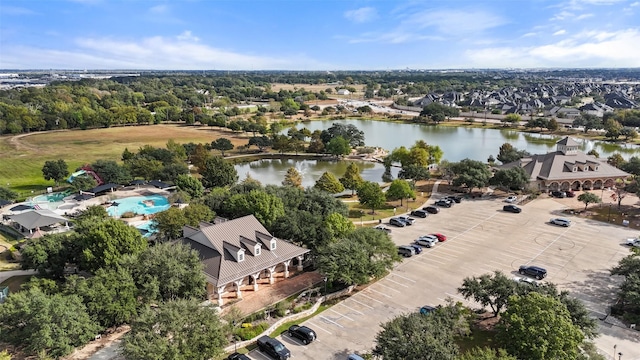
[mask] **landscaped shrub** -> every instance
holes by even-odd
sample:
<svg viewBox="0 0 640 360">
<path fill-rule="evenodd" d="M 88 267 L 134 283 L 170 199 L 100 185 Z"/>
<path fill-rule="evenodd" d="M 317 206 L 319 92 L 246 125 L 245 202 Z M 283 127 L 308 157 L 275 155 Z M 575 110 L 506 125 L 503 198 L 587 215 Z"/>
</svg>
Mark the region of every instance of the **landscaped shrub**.
<svg viewBox="0 0 640 360">
<path fill-rule="evenodd" d="M 121 218 L 132 218 L 137 216 L 138 215 L 134 212 L 128 211 L 130 212 L 124 212 L 121 216 Z"/>
<path fill-rule="evenodd" d="M 250 327 L 237 329 L 234 333 L 242 340 L 248 340 L 254 338 L 266 330 L 269 326 L 269 324 L 265 322 L 262 322 L 258 324 Z"/>
<path fill-rule="evenodd" d="M 251 323 L 256 321 L 259 320 L 264 320 L 266 317 L 266 312 L 263 310 L 262 310 L 255 313 L 251 314 L 244 319 L 243 318 L 243 322 L 247 323 Z"/>
<path fill-rule="evenodd" d="M 275 316 L 279 317 L 283 317 L 286 315 L 286 311 L 291 308 L 291 302 L 286 300 L 280 302 L 276 304 L 274 311 Z"/>
<path fill-rule="evenodd" d="M 309 309 L 312 308 L 313 304 L 309 302 L 304 303 L 304 304 L 294 307 L 293 312 L 294 313 L 299 313 L 301 312 Z"/>
</svg>

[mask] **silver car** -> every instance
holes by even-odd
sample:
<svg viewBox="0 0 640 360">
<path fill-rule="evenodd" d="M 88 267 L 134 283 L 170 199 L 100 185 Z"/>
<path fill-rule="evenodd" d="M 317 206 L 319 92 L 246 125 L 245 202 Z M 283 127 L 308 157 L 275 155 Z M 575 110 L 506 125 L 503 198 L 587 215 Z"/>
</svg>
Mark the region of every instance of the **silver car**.
<svg viewBox="0 0 640 360">
<path fill-rule="evenodd" d="M 438 239 L 434 236 L 426 235 L 428 236 L 422 236 L 415 240 L 416 244 L 430 248 L 434 246 L 438 243 Z"/>
<path fill-rule="evenodd" d="M 556 225 L 565 227 L 569 227 L 571 224 L 571 220 L 563 218 L 552 218 L 550 221 L 550 223 Z"/>
</svg>

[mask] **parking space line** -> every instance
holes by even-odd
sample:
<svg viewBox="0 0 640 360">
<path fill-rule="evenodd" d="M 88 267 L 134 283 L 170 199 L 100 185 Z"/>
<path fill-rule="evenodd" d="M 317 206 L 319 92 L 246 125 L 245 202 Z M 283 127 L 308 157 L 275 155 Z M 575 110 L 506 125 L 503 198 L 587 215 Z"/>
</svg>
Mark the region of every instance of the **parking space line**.
<svg viewBox="0 0 640 360">
<path fill-rule="evenodd" d="M 445 257 L 433 254 L 430 254 L 430 257 L 434 257 L 439 258 L 443 260 L 451 260 L 457 258 L 457 255 L 448 257 Z"/>
<path fill-rule="evenodd" d="M 555 239 L 544 248 L 534 257 L 529 261 L 528 260 L 527 265 L 534 261 L 536 259 L 561 238 L 569 231 L 569 230 L 568 226 L 563 232 L 556 237 L 556 239 Z"/>
<path fill-rule="evenodd" d="M 393 273 L 391 275 L 399 277 L 414 283 L 416 283 L 416 281 L 406 277 Z"/>
<path fill-rule="evenodd" d="M 315 327 L 313 328 L 316 329 L 316 328 L 321 330 L 331 335 L 333 335 L 332 333 L 326 330 L 322 327 L 310 321 L 307 322 L 311 324 Z"/>
<path fill-rule="evenodd" d="M 341 316 L 342 317 L 347 319 L 351 321 L 355 321 L 352 318 L 348 317 L 348 316 L 336 311 L 332 308 L 329 309 L 329 310 Z"/>
<path fill-rule="evenodd" d="M 428 262 L 434 262 L 440 264 L 438 265 L 442 265 L 446 264 L 446 263 L 440 260 L 436 260 L 431 257 L 426 258 L 424 259 L 428 259 Z M 409 261 L 414 261 L 420 263 L 426 263 L 426 261 L 420 261 L 417 259 L 415 260 L 411 260 Z"/>
<path fill-rule="evenodd" d="M 387 288 L 396 292 L 400 293 L 402 292 L 398 290 L 388 286 L 384 285 L 379 282 L 378 281 L 377 285 Z"/>
<path fill-rule="evenodd" d="M 266 359 L 270 359 L 271 358 L 263 354 L 262 353 L 262 352 L 258 350 L 257 352 L 252 355 L 259 354 L 261 355 L 259 356 L 266 358 Z"/>
<path fill-rule="evenodd" d="M 385 280 L 392 282 L 401 286 L 406 287 L 408 288 L 409 286 L 396 281 L 392 280 L 387 277 L 385 277 Z"/>
<path fill-rule="evenodd" d="M 319 316 L 319 317 L 326 321 L 327 321 L 334 324 L 335 325 L 336 325 L 341 328 L 343 328 L 345 327 L 340 324 L 336 322 L 329 319 L 322 315 Z"/>
<path fill-rule="evenodd" d="M 391 298 L 391 296 L 381 292 L 377 291 L 373 289 L 368 289 L 370 290 L 377 293 L 382 295 L 388 298 Z M 379 303 L 384 304 L 383 302 L 376 300 L 375 301 L 381 302 Z"/>
<path fill-rule="evenodd" d="M 381 304 L 385 304 L 385 303 L 381 301 L 368 296 L 367 295 L 363 293 L 358 293 L 362 296 L 379 303 Z"/>
<path fill-rule="evenodd" d="M 361 305 L 369 308 L 370 309 L 374 309 L 374 308 L 368 305 L 356 300 L 352 297 L 350 297 L 349 300 L 351 300 Z"/>
<path fill-rule="evenodd" d="M 343 302 L 339 303 L 339 304 L 351 310 L 352 311 L 357 313 L 361 315 L 363 315 L 365 314 L 361 312 L 353 308 L 352 308 L 344 303 L 345 302 Z"/>
</svg>

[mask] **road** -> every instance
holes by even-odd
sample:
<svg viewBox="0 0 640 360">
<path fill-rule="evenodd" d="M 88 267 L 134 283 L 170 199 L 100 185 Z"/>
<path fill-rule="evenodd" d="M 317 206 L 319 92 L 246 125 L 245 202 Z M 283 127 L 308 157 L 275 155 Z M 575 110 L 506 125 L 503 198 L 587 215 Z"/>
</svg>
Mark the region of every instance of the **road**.
<svg viewBox="0 0 640 360">
<path fill-rule="evenodd" d="M 553 199 L 536 199 L 524 206 L 521 214 L 504 213 L 501 209 L 505 203 L 500 199 L 465 201 L 426 219 L 418 219 L 415 225 L 404 228 L 393 228 L 392 239 L 397 244 L 408 244 L 420 235 L 432 232 L 439 232 L 449 236 L 447 241 L 403 261 L 388 276 L 304 323 L 318 332 L 318 340 L 307 347 L 283 334 L 279 339 L 289 348 L 296 359 L 345 359 L 349 353 L 371 351 L 376 333 L 380 330 L 380 324 L 400 314 L 418 311 L 419 306 L 444 304 L 449 298 L 477 309 L 478 305 L 464 299 L 455 291 L 464 278 L 500 270 L 510 276 L 516 276 L 518 267 L 523 264 L 533 264 L 547 268 L 549 275 L 545 280 L 556 284 L 584 302 L 593 317 L 603 318 L 614 297 L 620 279 L 609 277 L 608 270 L 630 252 L 623 244 L 624 239 L 635 235 L 634 230 L 580 218 L 572 218 L 573 226 L 566 228 L 549 225 L 549 218 L 559 215 L 564 205 Z M 618 351 L 623 353 L 625 359 L 640 359 L 639 332 L 601 323 L 602 336 L 596 339 L 596 344 L 602 353 L 611 354 L 615 344 Z M 267 359 L 265 355 L 254 349 L 250 354 L 251 359 Z"/>
</svg>

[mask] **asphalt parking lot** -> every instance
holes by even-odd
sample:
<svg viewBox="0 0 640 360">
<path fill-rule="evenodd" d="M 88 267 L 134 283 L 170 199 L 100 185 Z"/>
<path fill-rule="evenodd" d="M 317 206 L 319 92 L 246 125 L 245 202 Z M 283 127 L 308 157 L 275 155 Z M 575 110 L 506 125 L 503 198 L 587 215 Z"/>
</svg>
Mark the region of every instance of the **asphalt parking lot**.
<svg viewBox="0 0 640 360">
<path fill-rule="evenodd" d="M 546 198 L 535 200 L 523 206 L 523 212 L 519 214 L 503 212 L 502 207 L 505 203 L 500 199 L 464 201 L 425 219 L 418 219 L 414 225 L 403 228 L 392 227 L 391 237 L 397 245 L 409 244 L 420 235 L 436 232 L 444 234 L 449 238 L 430 249 L 426 248 L 421 254 L 405 259 L 388 276 L 304 323 L 318 333 L 318 340 L 306 346 L 284 334 L 278 338 L 290 349 L 294 359 L 346 359 L 349 353 L 370 352 L 381 323 L 403 313 L 418 311 L 421 306 L 445 304 L 447 297 L 477 309 L 477 304 L 463 299 L 456 291 L 464 278 L 500 270 L 510 276 L 518 276 L 517 271 L 520 265 L 536 265 L 548 269 L 547 281 L 552 282 L 584 301 L 593 316 L 604 317 L 615 295 L 616 284 L 607 271 L 630 252 L 623 244 L 625 238 L 638 235 L 630 229 L 575 217 L 571 217 L 573 224 L 567 228 L 549 224 L 550 217 L 561 217 L 560 212 L 566 205 L 553 199 Z M 640 359 L 640 349 L 637 345 L 637 337 L 628 330 L 607 327 L 595 342 L 604 353 L 611 353 L 612 346 L 617 344 L 617 351 L 624 352 L 624 359 Z M 252 359 L 269 359 L 267 355 L 255 350 L 249 354 Z"/>
</svg>

